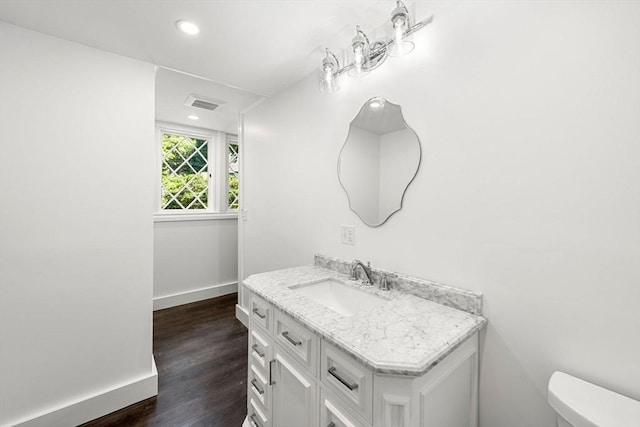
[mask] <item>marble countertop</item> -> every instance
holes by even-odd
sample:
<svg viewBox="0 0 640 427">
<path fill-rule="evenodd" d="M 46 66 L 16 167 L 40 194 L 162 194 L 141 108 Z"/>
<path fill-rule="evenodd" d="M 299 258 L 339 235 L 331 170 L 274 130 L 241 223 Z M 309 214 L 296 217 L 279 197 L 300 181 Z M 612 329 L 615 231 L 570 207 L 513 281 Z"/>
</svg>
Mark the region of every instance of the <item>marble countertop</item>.
<svg viewBox="0 0 640 427">
<path fill-rule="evenodd" d="M 356 282 L 333 270 L 317 266 L 305 266 L 257 274 L 249 277 L 243 282 L 249 289 L 273 304 L 277 308 L 304 323 L 307 327 L 338 347 L 346 351 L 365 365 L 379 373 L 420 376 L 429 370 L 486 324 L 485 318 L 406 293 L 395 290 L 384 291 Z M 387 300 L 382 305 L 348 316 L 342 315 L 290 289 L 291 286 L 315 282 L 328 278 L 335 278 L 350 286 L 375 294 Z"/>
</svg>

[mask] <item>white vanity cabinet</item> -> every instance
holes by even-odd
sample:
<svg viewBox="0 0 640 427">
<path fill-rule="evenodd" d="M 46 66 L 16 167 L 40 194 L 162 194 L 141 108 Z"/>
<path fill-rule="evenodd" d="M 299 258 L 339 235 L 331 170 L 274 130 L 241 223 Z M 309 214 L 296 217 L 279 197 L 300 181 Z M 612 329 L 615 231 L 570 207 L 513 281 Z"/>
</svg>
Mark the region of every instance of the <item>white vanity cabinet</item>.
<svg viewBox="0 0 640 427">
<path fill-rule="evenodd" d="M 276 347 L 273 366 L 271 391 L 273 396 L 272 415 L 272 426 L 279 426 L 318 427 L 317 415 L 318 409 L 317 386 L 314 378 L 307 372 L 299 366 L 282 350 Z"/>
<path fill-rule="evenodd" d="M 250 297 L 251 309 L 250 313 L 247 399 L 248 413 L 246 425 L 253 427 L 318 427 L 318 388 L 316 380 L 319 337 L 290 317 L 273 308 L 272 304 L 252 293 Z"/>
<path fill-rule="evenodd" d="M 478 354 L 478 336 L 476 332 L 436 365 L 421 376 L 390 374 L 384 372 L 401 372 L 402 366 L 391 366 L 387 369 L 372 369 L 308 328 L 302 323 L 276 308 L 269 302 L 252 292 L 250 298 L 249 356 L 247 405 L 248 413 L 244 427 L 477 427 Z"/>
</svg>

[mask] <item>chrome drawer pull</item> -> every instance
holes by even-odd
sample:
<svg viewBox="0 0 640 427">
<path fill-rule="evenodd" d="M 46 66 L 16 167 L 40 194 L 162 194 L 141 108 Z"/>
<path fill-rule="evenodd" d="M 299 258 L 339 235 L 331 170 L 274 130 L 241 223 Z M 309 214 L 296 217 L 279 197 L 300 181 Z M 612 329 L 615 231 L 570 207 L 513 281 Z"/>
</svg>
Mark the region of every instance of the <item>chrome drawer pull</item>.
<svg viewBox="0 0 640 427">
<path fill-rule="evenodd" d="M 260 427 L 259 423 L 257 421 L 257 417 L 255 413 L 252 413 L 250 417 L 250 420 L 253 427 Z"/>
<path fill-rule="evenodd" d="M 283 331 L 281 334 L 284 338 L 288 340 L 289 342 L 295 346 L 299 346 L 303 344 L 302 343 L 301 341 L 297 341 L 290 337 L 288 331 Z"/>
<path fill-rule="evenodd" d="M 351 391 L 353 391 L 358 388 L 358 384 L 351 384 L 347 381 L 337 374 L 336 369 L 335 367 L 332 367 L 328 369 L 328 373 L 331 375 L 350 390 Z"/>
<path fill-rule="evenodd" d="M 258 346 L 257 344 L 253 344 L 252 346 L 252 350 L 257 354 L 258 354 L 259 357 L 263 358 L 265 355 L 265 353 L 260 351 Z"/>
<path fill-rule="evenodd" d="M 264 394 L 264 390 L 260 388 L 255 378 L 251 380 L 251 383 L 252 385 L 260 395 L 262 395 Z"/>
<path fill-rule="evenodd" d="M 274 370 L 274 365 L 276 361 L 275 359 L 274 359 L 269 362 L 269 385 L 275 385 L 276 383 L 274 379 L 273 380 Z"/>
<path fill-rule="evenodd" d="M 260 313 L 258 308 L 253 308 L 252 312 L 262 319 L 264 319 L 266 316 L 266 314 L 264 314 Z"/>
</svg>

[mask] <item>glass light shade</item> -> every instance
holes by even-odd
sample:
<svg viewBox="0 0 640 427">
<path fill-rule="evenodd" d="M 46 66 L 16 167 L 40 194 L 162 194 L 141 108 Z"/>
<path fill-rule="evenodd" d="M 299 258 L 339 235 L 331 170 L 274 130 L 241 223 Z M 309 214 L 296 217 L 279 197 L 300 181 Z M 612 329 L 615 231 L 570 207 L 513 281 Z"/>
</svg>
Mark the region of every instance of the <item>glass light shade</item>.
<svg viewBox="0 0 640 427">
<path fill-rule="evenodd" d="M 326 56 L 322 62 L 322 66 L 320 72 L 320 91 L 324 93 L 331 93 L 336 91 L 340 88 L 337 82 L 337 72 L 339 68 L 338 63 L 334 56 L 327 50 Z"/>
<path fill-rule="evenodd" d="M 325 72 L 320 80 L 320 91 L 323 93 L 331 93 L 335 92 L 340 89 L 336 79 L 333 75 L 329 75 Z"/>
<path fill-rule="evenodd" d="M 402 42 L 398 43 L 394 42 L 390 43 L 388 47 L 388 52 L 389 56 L 396 57 L 404 56 L 409 53 L 413 50 L 415 46 L 413 42 L 405 38 Z"/>
<path fill-rule="evenodd" d="M 388 55 L 395 57 L 402 56 L 407 54 L 413 50 L 415 46 L 413 42 L 407 34 L 410 28 L 410 20 L 408 11 L 402 2 L 398 1 L 397 6 L 392 13 L 391 24 L 392 28 L 391 41 L 388 46 Z"/>
<path fill-rule="evenodd" d="M 356 27 L 356 35 L 352 40 L 351 47 L 352 45 L 353 66 L 348 70 L 348 75 L 352 77 L 361 77 L 369 73 L 369 61 L 370 49 L 368 40 L 362 31 L 360 31 L 359 27 Z"/>
</svg>

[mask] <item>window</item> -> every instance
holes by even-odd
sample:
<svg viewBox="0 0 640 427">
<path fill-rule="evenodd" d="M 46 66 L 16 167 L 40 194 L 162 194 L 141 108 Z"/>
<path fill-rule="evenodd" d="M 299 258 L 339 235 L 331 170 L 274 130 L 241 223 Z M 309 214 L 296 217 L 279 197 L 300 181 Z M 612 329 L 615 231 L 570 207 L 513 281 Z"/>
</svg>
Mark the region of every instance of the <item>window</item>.
<svg viewBox="0 0 640 427">
<path fill-rule="evenodd" d="M 227 136 L 227 173 L 228 195 L 228 210 L 238 210 L 239 206 L 239 147 L 236 136 Z"/>
<path fill-rule="evenodd" d="M 157 220 L 193 219 L 228 213 L 235 215 L 239 207 L 239 146 L 237 136 L 214 131 L 202 134 L 202 130 L 178 126 L 158 127 L 159 143 L 159 162 L 160 175 Z"/>
<path fill-rule="evenodd" d="M 162 173 L 161 210 L 172 210 L 176 209 L 187 210 L 207 209 L 209 200 L 208 141 L 203 139 L 191 138 L 187 136 L 167 133 L 162 133 Z"/>
</svg>

